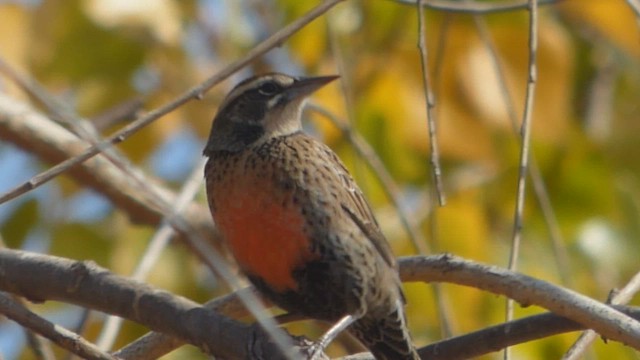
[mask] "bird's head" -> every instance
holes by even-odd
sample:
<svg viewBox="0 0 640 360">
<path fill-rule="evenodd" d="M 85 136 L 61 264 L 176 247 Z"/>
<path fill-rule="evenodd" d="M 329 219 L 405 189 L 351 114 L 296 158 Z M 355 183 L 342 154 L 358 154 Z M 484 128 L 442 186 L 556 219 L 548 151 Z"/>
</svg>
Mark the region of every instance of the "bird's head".
<svg viewBox="0 0 640 360">
<path fill-rule="evenodd" d="M 218 151 L 238 152 L 265 139 L 292 134 L 301 130 L 301 112 L 304 101 L 309 95 L 324 85 L 339 77 L 337 76 L 307 77 L 295 77 L 278 73 L 271 73 L 250 78 L 241 82 L 233 88 L 223 101 L 214 120 L 208 142 L 204 150 L 205 155 Z"/>
</svg>

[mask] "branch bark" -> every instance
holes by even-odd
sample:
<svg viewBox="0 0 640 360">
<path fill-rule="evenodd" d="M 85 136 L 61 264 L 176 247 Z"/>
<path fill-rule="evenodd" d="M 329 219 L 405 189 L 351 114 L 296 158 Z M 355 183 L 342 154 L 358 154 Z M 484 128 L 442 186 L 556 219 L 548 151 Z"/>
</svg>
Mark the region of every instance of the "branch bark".
<svg viewBox="0 0 640 360">
<path fill-rule="evenodd" d="M 205 351 L 231 358 L 270 354 L 264 358 L 271 358 L 276 350 L 265 335 L 257 332 L 256 327 L 245 325 L 183 298 L 119 276 L 114 275 L 90 262 L 82 262 L 13 250 L 0 250 L 0 290 L 23 296 L 33 301 L 56 300 L 74 304 L 121 316 L 178 339 L 173 345 L 178 346 L 184 341 L 198 346 Z M 615 308 L 546 282 L 496 267 L 476 263 L 449 255 L 408 257 L 400 259 L 401 275 L 404 281 L 445 282 L 474 287 L 510 297 L 526 305 L 541 305 L 557 314 L 545 314 L 482 330 L 475 333 L 433 344 L 420 350 L 421 355 L 431 358 L 435 354 L 448 359 L 481 355 L 517 343 L 552 335 L 561 332 L 592 328 L 609 339 L 624 342 L 638 349 L 636 343 L 640 338 L 628 333 L 637 322 L 625 313 L 639 317 L 637 308 Z M 234 294 L 212 302 L 209 306 L 235 317 L 247 315 Z M 136 347 L 135 356 L 131 350 L 118 352 L 119 357 L 146 359 L 144 347 Z M 309 344 L 298 338 L 296 344 L 303 347 Z M 460 348 L 472 348 L 473 355 L 466 351 L 461 352 Z M 609 327 L 614 322 L 618 328 L 612 333 Z M 468 344 L 483 344 L 479 348 Z"/>
<path fill-rule="evenodd" d="M 640 351 L 640 322 L 609 306 L 578 293 L 529 276 L 497 267 L 475 263 L 449 254 L 438 256 L 404 258 L 401 262 L 401 278 L 405 281 L 444 281 L 467 286 L 471 286 L 505 296 L 518 302 L 523 306 L 538 305 L 557 314 L 573 320 L 609 339 L 621 342 Z"/>
<path fill-rule="evenodd" d="M 14 250 L 0 249 L 0 290 L 16 294 L 35 302 L 41 302 L 47 300 L 57 300 L 117 315 L 142 324 L 153 330 L 168 334 L 199 347 L 204 351 L 225 358 L 253 358 L 254 354 L 260 354 L 265 358 L 280 358 L 277 349 L 268 336 L 254 326 L 246 325 L 211 311 L 187 299 L 111 273 L 89 261 L 74 261 L 57 257 Z"/>
</svg>

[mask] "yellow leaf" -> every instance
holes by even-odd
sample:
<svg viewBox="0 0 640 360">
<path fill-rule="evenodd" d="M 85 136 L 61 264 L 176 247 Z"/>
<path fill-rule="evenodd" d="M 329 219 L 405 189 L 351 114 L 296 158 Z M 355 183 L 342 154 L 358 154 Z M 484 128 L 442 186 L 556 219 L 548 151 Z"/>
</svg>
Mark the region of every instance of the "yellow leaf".
<svg viewBox="0 0 640 360">
<path fill-rule="evenodd" d="M 572 0 L 559 3 L 558 7 L 566 17 L 577 22 L 576 26 L 587 26 L 587 29 L 594 30 L 605 37 L 630 54 L 638 58 L 640 57 L 640 36 L 638 31 L 638 21 L 630 7 L 624 0 Z"/>
</svg>

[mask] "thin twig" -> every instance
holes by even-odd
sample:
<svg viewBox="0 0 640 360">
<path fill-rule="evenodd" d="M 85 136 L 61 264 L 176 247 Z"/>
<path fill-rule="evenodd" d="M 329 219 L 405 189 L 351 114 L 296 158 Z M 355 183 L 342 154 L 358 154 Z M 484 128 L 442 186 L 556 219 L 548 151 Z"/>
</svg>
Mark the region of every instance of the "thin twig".
<svg viewBox="0 0 640 360">
<path fill-rule="evenodd" d="M 529 162 L 531 123 L 535 93 L 535 87 L 537 79 L 536 57 L 537 51 L 537 0 L 530 0 L 529 65 L 528 79 L 526 88 L 525 105 L 522 123 L 520 128 L 521 146 L 516 203 L 514 217 L 514 223 L 512 237 L 512 248 L 508 267 L 511 271 L 517 269 L 517 264 L 519 252 L 521 231 L 522 227 L 526 185 L 526 175 Z"/>
<path fill-rule="evenodd" d="M 78 355 L 85 359 L 98 360 L 116 360 L 116 358 L 108 354 L 103 352 L 94 345 L 77 334 L 73 333 L 62 327 L 54 324 L 32 312 L 3 293 L 0 293 L 0 313 L 15 321 L 24 327 L 49 339 L 61 347 Z"/>
<path fill-rule="evenodd" d="M 430 71 L 428 65 L 428 59 L 426 39 L 426 28 L 424 14 L 424 0 L 418 0 L 416 3 L 416 11 L 418 15 L 418 49 L 420 55 L 423 85 L 423 90 L 425 98 L 427 123 L 429 135 L 430 151 L 430 159 L 432 182 L 432 192 L 439 206 L 445 206 L 446 202 L 446 197 L 443 186 L 438 143 L 436 115 L 435 109 L 436 103 L 435 96 L 432 90 Z M 439 317 L 441 324 L 441 329 L 443 336 L 447 337 L 451 335 L 452 331 L 450 318 L 446 309 L 444 298 L 444 294 L 439 284 L 433 286 L 434 293 L 440 310 Z M 437 209 L 434 205 L 431 214 L 431 223 L 432 235 L 437 235 L 435 220 L 437 216 Z M 438 242 L 435 237 L 433 242 Z"/>
<path fill-rule="evenodd" d="M 514 271 L 517 269 L 522 230 L 526 188 L 526 181 L 529 164 L 530 141 L 533 107 L 535 96 L 535 88 L 537 80 L 537 48 L 538 36 L 537 29 L 538 25 L 537 18 L 537 0 L 529 0 L 529 52 L 528 79 L 526 89 L 524 113 L 520 133 L 522 138 L 518 179 L 518 183 L 511 248 L 508 269 Z M 506 321 L 513 319 L 514 303 L 512 300 L 508 300 L 506 306 Z M 509 358 L 509 348 L 505 348 L 504 355 L 505 360 Z"/>
<path fill-rule="evenodd" d="M 438 32 L 438 39 L 435 48 L 434 54 L 433 69 L 431 81 L 431 89 L 434 94 L 440 94 L 439 88 L 442 83 L 440 78 L 445 58 L 447 40 L 450 34 L 449 30 L 454 15 L 450 13 L 445 13 Z M 432 188 L 432 191 L 424 193 L 423 200 L 418 203 L 424 204 L 421 210 L 426 216 L 417 217 L 416 223 L 422 223 L 421 219 L 428 219 L 427 228 L 429 229 L 430 241 L 433 251 L 439 252 L 440 244 L 440 235 L 438 225 L 438 208 L 435 203 Z M 450 338 L 456 331 L 452 317 L 451 301 L 446 300 L 447 293 L 443 291 L 441 284 L 433 284 L 434 293 L 438 310 L 437 314 L 440 326 L 440 332 L 443 338 Z M 451 182 L 448 181 L 447 194 L 451 196 Z M 439 111 L 436 107 L 434 112 Z"/>
<path fill-rule="evenodd" d="M 585 331 L 564 355 L 561 360 L 575 360 L 582 359 L 587 348 L 591 345 L 598 335 L 595 331 L 591 330 Z M 613 291 L 610 301 L 610 304 L 614 305 L 627 304 L 640 290 L 640 272 L 635 274 L 629 282 L 620 290 Z"/>
<path fill-rule="evenodd" d="M 81 312 L 79 322 L 70 330 L 80 335 L 82 335 L 86 329 L 90 319 L 93 312 L 90 308 L 83 308 Z M 74 353 L 69 352 L 61 359 L 66 360 L 72 360 L 77 358 Z"/>
<path fill-rule="evenodd" d="M 436 106 L 435 96 L 431 89 L 426 40 L 426 31 L 423 7 L 424 0 L 420 0 L 416 3 L 418 16 L 418 46 L 421 62 L 423 84 L 426 104 L 426 109 L 427 123 L 429 131 L 430 149 L 430 160 L 432 172 L 432 179 L 436 197 L 440 206 L 445 206 L 446 202 L 446 198 L 442 181 L 442 172 L 440 162 L 439 150 L 437 136 L 437 131 L 434 107 Z"/>
<path fill-rule="evenodd" d="M 462 2 L 458 0 L 430 0 L 423 3 L 422 6 L 429 9 L 449 12 L 453 12 L 475 14 L 485 14 L 510 11 L 527 9 L 529 5 L 527 0 L 509 0 L 486 2 L 474 1 Z M 422 0 L 392 0 L 402 4 L 413 5 Z M 563 0 L 539 0 L 539 5 L 548 5 L 557 3 Z"/>
<path fill-rule="evenodd" d="M 433 62 L 432 81 L 432 92 L 439 95 L 441 92 L 443 69 L 446 57 L 445 57 L 447 45 L 450 43 L 449 38 L 451 26 L 455 15 L 450 13 L 444 13 L 440 27 L 438 30 L 438 40 L 435 47 L 434 55 L 435 59 Z"/>
<path fill-rule="evenodd" d="M 528 169 L 533 189 L 547 227 L 553 248 L 553 251 L 562 283 L 570 288 L 572 284 L 570 265 L 570 261 L 567 249 L 545 183 L 535 157 L 529 158 L 530 164 Z M 491 37 L 486 21 L 480 15 L 474 15 L 474 21 L 479 35 L 484 43 L 496 75 L 498 84 L 513 131 L 517 139 L 521 140 L 519 134 L 518 117 L 514 101 L 508 88 L 505 72 L 498 55 L 496 47 Z"/>
<path fill-rule="evenodd" d="M 142 97 L 135 97 L 124 101 L 108 109 L 101 113 L 91 117 L 90 122 L 95 128 L 97 132 L 101 132 L 106 129 L 119 123 L 132 120 L 136 118 L 138 113 L 142 109 L 144 102 Z"/>
</svg>

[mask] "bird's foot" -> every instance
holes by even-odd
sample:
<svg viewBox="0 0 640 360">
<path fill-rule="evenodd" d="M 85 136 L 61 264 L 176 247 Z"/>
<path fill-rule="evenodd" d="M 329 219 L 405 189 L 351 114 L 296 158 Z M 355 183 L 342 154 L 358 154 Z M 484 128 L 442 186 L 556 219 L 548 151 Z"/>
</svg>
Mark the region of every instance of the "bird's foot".
<svg viewBox="0 0 640 360">
<path fill-rule="evenodd" d="M 324 345 L 318 342 L 312 342 L 305 350 L 305 352 L 308 360 L 329 360 L 329 358 L 324 352 Z"/>
</svg>

